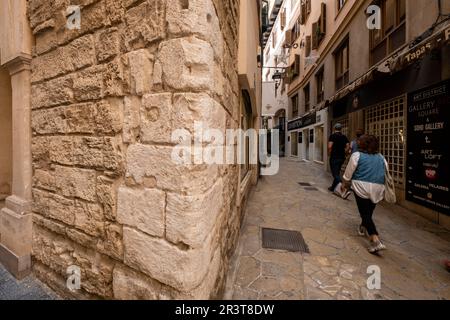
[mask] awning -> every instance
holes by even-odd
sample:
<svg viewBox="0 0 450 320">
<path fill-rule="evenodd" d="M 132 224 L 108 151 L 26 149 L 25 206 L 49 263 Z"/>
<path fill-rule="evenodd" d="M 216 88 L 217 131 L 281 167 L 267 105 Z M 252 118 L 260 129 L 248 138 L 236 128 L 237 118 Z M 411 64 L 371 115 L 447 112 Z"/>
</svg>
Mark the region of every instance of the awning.
<svg viewBox="0 0 450 320">
<path fill-rule="evenodd" d="M 450 25 L 449 25 L 437 32 L 413 47 L 407 46 L 386 60 L 375 66 L 359 78 L 339 91 L 327 101 L 327 105 L 339 100 L 354 92 L 363 86 L 374 80 L 376 75 L 385 74 L 393 74 L 402 70 L 415 63 L 434 50 L 443 48 L 444 46 L 449 44 L 450 38 Z"/>
</svg>

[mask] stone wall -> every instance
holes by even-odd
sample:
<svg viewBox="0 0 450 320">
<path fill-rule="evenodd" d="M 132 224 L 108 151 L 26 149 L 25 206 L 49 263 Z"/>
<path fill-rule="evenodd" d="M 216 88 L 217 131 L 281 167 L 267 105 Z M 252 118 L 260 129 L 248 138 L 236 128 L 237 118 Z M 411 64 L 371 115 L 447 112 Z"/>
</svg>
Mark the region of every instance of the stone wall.
<svg viewBox="0 0 450 320">
<path fill-rule="evenodd" d="M 204 121 L 210 126 L 222 130 L 239 127 L 239 87 L 236 67 L 238 39 L 239 0 L 28 0 L 28 15 L 35 39 L 32 63 L 32 149 L 34 173 L 33 186 L 33 268 L 38 277 L 65 296 L 79 298 L 150 299 L 213 298 L 221 296 L 230 254 L 237 240 L 241 216 L 237 203 L 238 166 L 210 165 L 177 165 L 170 159 L 174 146 L 171 140 L 172 130 L 184 128 L 192 132 L 195 120 Z M 81 30 L 68 30 L 63 13 L 69 4 L 81 6 Z M 71 292 L 66 288 L 67 268 L 73 265 L 81 268 L 81 291 Z"/>
</svg>

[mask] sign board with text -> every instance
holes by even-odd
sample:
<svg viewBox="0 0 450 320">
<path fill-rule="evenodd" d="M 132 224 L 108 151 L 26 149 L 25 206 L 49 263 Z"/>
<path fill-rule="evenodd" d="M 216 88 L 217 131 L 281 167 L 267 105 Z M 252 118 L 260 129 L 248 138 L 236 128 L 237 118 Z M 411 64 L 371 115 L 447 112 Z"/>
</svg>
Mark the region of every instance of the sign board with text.
<svg viewBox="0 0 450 320">
<path fill-rule="evenodd" d="M 439 84 L 408 94 L 408 101 L 407 119 L 408 127 L 408 144 L 406 200 L 413 202 L 450 216 L 450 79 Z"/>
</svg>

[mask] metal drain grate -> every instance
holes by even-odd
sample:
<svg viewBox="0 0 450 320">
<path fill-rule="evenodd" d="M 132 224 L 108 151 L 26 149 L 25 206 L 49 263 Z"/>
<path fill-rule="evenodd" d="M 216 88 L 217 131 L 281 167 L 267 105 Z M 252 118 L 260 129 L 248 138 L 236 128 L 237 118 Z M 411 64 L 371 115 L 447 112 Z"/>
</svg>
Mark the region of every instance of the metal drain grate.
<svg viewBox="0 0 450 320">
<path fill-rule="evenodd" d="M 306 187 L 305 190 L 308 191 L 319 191 L 317 188 L 313 187 Z"/>
<path fill-rule="evenodd" d="M 312 185 L 310 183 L 302 182 L 297 183 L 301 186 L 306 187 L 308 187 Z"/>
<path fill-rule="evenodd" d="M 266 249 L 284 250 L 292 252 L 298 252 L 309 253 L 309 249 L 301 233 L 297 231 L 281 230 L 274 229 L 262 228 L 262 247 Z"/>
</svg>

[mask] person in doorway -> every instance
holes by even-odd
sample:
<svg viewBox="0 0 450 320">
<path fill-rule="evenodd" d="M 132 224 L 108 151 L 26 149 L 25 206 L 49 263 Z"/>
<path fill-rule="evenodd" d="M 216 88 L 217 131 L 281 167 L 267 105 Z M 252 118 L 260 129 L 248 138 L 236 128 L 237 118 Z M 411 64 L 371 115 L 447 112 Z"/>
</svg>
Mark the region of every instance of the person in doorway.
<svg viewBox="0 0 450 320">
<path fill-rule="evenodd" d="M 375 254 L 387 248 L 381 241 L 377 229 L 373 220 L 373 215 L 377 204 L 384 199 L 385 191 L 385 176 L 388 165 L 385 159 L 379 152 L 379 142 L 378 138 L 372 135 L 363 135 L 358 141 L 358 145 L 359 151 L 355 152 L 351 157 L 343 178 L 345 187 L 347 187 L 351 184 L 352 190 L 354 191 L 358 209 L 363 222 L 358 229 L 358 234 L 362 236 L 368 235 L 370 239 L 369 253 Z"/>
<path fill-rule="evenodd" d="M 350 154 L 353 154 L 358 151 L 358 141 L 364 134 L 364 130 L 360 129 L 359 128 L 356 132 L 356 138 L 351 142 L 350 149 Z"/>
<path fill-rule="evenodd" d="M 347 153 L 350 148 L 350 143 L 348 139 L 342 132 L 343 127 L 339 122 L 334 126 L 335 132 L 330 136 L 328 144 L 328 153 L 330 161 L 330 168 L 334 179 L 333 183 L 329 189 L 329 191 L 334 192 L 337 186 L 342 182 L 341 177 L 341 171 L 342 167 L 345 162 Z"/>
</svg>

